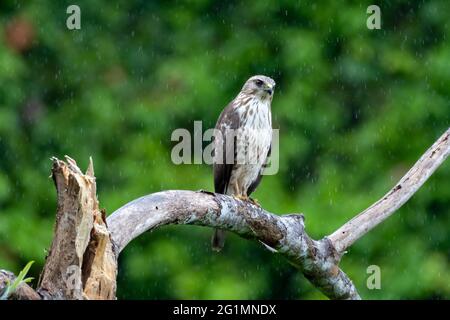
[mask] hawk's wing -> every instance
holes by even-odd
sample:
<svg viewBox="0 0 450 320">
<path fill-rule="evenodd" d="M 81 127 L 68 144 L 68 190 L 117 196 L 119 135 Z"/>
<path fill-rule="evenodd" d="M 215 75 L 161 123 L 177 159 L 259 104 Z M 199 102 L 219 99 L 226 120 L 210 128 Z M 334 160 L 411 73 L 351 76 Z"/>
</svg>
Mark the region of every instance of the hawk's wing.
<svg viewBox="0 0 450 320">
<path fill-rule="evenodd" d="M 234 107 L 234 99 L 222 112 L 216 124 L 215 128 L 221 132 L 222 136 L 221 141 L 215 139 L 214 144 L 214 151 L 215 155 L 222 154 L 222 159 L 221 163 L 214 162 L 213 166 L 214 176 L 214 182 L 215 192 L 217 193 L 226 194 L 234 164 L 227 164 L 226 159 L 233 159 L 234 163 L 236 160 L 236 141 L 228 141 L 233 144 L 227 148 L 227 129 L 238 129 L 240 124 L 240 118 Z"/>
<path fill-rule="evenodd" d="M 252 183 L 249 187 L 247 191 L 247 196 L 251 196 L 249 195 L 256 189 L 259 184 L 261 180 L 263 175 L 262 174 L 263 170 L 267 167 L 267 164 L 266 163 L 271 154 L 272 141 L 271 140 L 270 145 L 266 158 L 262 167 L 261 168 L 258 176 Z"/>
</svg>

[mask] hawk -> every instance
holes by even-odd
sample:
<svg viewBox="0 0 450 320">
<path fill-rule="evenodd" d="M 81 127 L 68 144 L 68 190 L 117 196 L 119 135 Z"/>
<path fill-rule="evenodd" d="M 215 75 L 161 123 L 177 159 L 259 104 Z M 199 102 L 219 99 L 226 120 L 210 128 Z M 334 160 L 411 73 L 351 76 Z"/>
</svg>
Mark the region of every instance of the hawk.
<svg viewBox="0 0 450 320">
<path fill-rule="evenodd" d="M 214 151 L 213 167 L 215 192 L 232 196 L 241 200 L 249 200 L 249 196 L 257 187 L 261 180 L 263 171 L 271 150 L 272 135 L 271 105 L 276 81 L 266 76 L 258 75 L 248 79 L 237 96 L 228 105 L 222 112 L 215 126 L 216 132 L 213 145 Z M 219 252 L 223 247 L 225 234 L 223 230 L 216 229 L 212 239 L 212 249 Z"/>
</svg>

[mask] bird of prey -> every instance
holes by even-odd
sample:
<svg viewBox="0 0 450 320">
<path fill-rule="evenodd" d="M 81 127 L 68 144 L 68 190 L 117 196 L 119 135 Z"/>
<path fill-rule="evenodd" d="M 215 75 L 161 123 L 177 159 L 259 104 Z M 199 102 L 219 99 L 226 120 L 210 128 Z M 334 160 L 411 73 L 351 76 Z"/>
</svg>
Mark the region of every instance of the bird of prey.
<svg viewBox="0 0 450 320">
<path fill-rule="evenodd" d="M 257 75 L 248 79 L 237 96 L 228 105 L 221 113 L 215 127 L 217 134 L 214 140 L 214 155 L 213 164 L 215 192 L 232 196 L 238 199 L 246 201 L 261 181 L 262 175 L 267 159 L 270 155 L 272 138 L 271 104 L 275 86 L 275 81 L 267 76 Z M 218 252 L 224 247 L 224 230 L 216 229 L 212 239 L 212 249 Z"/>
</svg>

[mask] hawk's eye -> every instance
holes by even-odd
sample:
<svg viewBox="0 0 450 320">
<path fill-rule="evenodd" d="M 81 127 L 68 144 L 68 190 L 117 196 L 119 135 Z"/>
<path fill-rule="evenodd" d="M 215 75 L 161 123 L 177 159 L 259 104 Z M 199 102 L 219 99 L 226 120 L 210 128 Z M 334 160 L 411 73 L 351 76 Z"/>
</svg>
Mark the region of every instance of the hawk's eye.
<svg viewBox="0 0 450 320">
<path fill-rule="evenodd" d="M 263 81 L 258 79 L 258 80 L 255 81 L 256 85 L 258 86 L 262 86 L 263 85 Z"/>
</svg>

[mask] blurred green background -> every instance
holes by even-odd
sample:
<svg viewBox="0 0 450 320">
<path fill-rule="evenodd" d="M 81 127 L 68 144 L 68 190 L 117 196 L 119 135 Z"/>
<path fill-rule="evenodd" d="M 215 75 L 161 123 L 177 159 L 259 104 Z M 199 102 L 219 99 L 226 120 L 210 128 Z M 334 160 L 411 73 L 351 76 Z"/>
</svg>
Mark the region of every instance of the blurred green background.
<svg viewBox="0 0 450 320">
<path fill-rule="evenodd" d="M 205 129 L 213 126 L 223 107 L 237 94 L 245 80 L 254 73 L 274 77 L 277 87 L 272 106 L 275 129 L 280 128 L 280 173 L 264 178 L 255 196 L 267 210 L 278 213 L 304 212 L 308 233 L 318 240 L 381 197 L 450 125 L 450 3 L 446 1 L 381 1 L 382 30 L 368 30 L 366 9 L 373 1 L 323 1 L 315 4 L 291 0 L 271 2 L 199 1 L 113 1 L 101 0 L 53 1 L 0 1 L 0 267 L 17 272 L 30 260 L 37 260 L 31 271 L 37 278 L 52 237 L 56 194 L 50 176 L 50 157 L 70 155 L 85 169 L 90 155 L 94 158 L 100 204 L 110 213 L 135 197 L 166 189 L 213 189 L 212 169 L 206 165 L 173 165 L 170 158 L 172 130 L 179 128 L 193 129 L 193 120 L 202 120 Z M 132 242 L 121 255 L 117 297 L 124 299 L 190 298 L 195 299 L 319 299 L 326 298 L 281 257 L 273 254 L 258 245 L 230 234 L 222 254 L 210 252 L 211 229 L 191 226 L 165 227 Z M 450 164 L 447 160 L 413 198 L 391 218 L 353 245 L 341 265 L 353 280 L 364 299 L 450 299 Z M 81 7 L 81 30 L 71 31 L 66 28 L 66 6 L 76 3 Z M 366 289 L 367 267 L 374 264 L 381 267 L 381 290 Z"/>
</svg>

